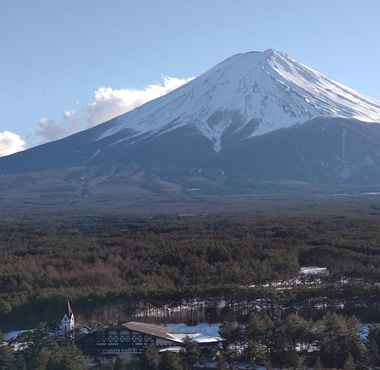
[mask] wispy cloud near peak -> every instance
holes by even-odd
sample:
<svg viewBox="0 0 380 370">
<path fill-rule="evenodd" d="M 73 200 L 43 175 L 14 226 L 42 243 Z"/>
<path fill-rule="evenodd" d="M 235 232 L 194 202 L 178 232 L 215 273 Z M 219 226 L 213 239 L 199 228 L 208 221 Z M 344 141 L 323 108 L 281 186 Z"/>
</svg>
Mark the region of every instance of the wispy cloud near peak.
<svg viewBox="0 0 380 370">
<path fill-rule="evenodd" d="M 26 145 L 25 141 L 17 134 L 9 131 L 4 131 L 0 132 L 0 157 L 16 153 L 16 152 L 24 150 Z"/>
<path fill-rule="evenodd" d="M 149 85 L 142 89 L 114 89 L 111 87 L 99 87 L 94 93 L 93 101 L 82 107 L 79 113 L 70 110 L 63 112 L 63 119 L 59 121 L 43 118 L 38 123 L 36 133 L 41 143 L 59 139 L 84 129 L 92 127 L 132 110 L 152 100 L 164 95 L 189 82 L 192 78 L 163 77 L 162 82 Z"/>
</svg>

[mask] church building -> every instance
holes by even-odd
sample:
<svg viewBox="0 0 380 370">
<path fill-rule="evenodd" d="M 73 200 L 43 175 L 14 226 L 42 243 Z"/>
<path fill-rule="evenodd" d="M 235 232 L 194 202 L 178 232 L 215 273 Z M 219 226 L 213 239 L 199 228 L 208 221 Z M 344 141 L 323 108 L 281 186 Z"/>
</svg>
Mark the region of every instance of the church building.
<svg viewBox="0 0 380 370">
<path fill-rule="evenodd" d="M 71 337 L 75 328 L 75 318 L 69 299 L 67 301 L 66 311 L 61 321 L 60 328 L 60 334 L 66 337 Z"/>
</svg>

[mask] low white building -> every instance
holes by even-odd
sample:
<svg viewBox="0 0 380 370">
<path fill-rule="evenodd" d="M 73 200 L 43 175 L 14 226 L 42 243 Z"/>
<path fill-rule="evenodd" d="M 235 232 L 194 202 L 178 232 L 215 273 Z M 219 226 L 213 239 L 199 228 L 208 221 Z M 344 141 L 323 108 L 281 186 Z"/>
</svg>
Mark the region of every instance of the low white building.
<svg viewBox="0 0 380 370">
<path fill-rule="evenodd" d="M 301 275 L 307 276 L 324 275 L 328 275 L 329 271 L 328 271 L 327 267 L 308 266 L 306 267 L 301 267 L 299 273 Z"/>
</svg>

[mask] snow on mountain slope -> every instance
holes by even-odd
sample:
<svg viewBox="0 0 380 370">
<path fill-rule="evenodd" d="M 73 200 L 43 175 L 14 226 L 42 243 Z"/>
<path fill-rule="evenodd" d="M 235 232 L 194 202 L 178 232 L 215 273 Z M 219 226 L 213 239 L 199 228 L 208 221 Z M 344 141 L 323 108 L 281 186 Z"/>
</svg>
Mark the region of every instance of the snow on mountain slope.
<svg viewBox="0 0 380 370">
<path fill-rule="evenodd" d="M 161 134 L 182 126 L 189 125 L 196 128 L 213 143 L 214 148 L 217 152 L 222 149 L 223 137 L 226 133 L 244 133 L 244 137 L 260 135 L 282 128 L 298 124 L 319 116 L 351 118 L 369 122 L 380 122 L 380 105 L 374 101 L 335 81 L 297 62 L 285 54 L 272 50 L 261 52 L 250 52 L 232 56 L 192 81 L 170 93 L 110 121 L 97 139 L 101 140 L 129 128 L 128 140 L 136 141 L 145 136 Z M 118 142 L 125 140 L 118 135 Z M 131 139 L 130 130 L 134 132 Z"/>
</svg>

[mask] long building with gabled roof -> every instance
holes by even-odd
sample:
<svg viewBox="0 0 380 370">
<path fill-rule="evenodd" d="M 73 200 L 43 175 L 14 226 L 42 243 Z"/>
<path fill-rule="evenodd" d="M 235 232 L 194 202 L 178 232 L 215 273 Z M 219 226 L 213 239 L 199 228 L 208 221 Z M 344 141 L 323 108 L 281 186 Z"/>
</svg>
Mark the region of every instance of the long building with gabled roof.
<svg viewBox="0 0 380 370">
<path fill-rule="evenodd" d="M 199 344 L 201 348 L 216 346 L 223 340 L 219 337 L 206 336 L 199 333 L 175 333 L 171 332 L 164 326 L 154 324 L 139 322 L 128 322 L 115 327 L 110 327 L 90 333 L 80 339 L 80 343 L 84 351 L 91 355 L 106 356 L 120 356 L 130 353 L 142 353 L 149 347 L 154 346 L 160 351 L 179 351 L 185 344 L 186 340 L 191 340 Z"/>
</svg>

